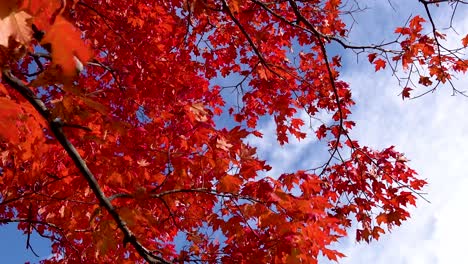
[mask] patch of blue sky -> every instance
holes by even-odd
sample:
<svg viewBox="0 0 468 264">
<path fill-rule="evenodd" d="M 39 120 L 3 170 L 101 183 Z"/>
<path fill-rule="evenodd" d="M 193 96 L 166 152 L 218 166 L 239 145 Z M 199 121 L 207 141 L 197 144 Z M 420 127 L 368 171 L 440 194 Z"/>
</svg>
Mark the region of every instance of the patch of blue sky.
<svg viewBox="0 0 468 264">
<path fill-rule="evenodd" d="M 27 235 L 17 229 L 17 224 L 0 225 L 0 263 L 19 264 L 29 261 L 32 263 L 37 263 L 41 260 L 46 258 L 50 255 L 51 249 L 50 244 L 50 240 L 42 237 L 33 232 L 30 237 L 30 245 L 39 257 L 36 256 L 31 250 L 26 248 L 27 242 Z"/>
</svg>

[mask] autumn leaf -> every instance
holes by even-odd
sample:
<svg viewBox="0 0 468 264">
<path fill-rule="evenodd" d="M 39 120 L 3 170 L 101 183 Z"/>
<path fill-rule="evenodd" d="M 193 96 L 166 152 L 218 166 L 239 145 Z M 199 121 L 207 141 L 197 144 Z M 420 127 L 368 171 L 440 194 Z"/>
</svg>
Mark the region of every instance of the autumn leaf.
<svg viewBox="0 0 468 264">
<path fill-rule="evenodd" d="M 346 256 L 342 253 L 335 250 L 331 250 L 327 249 L 323 251 L 324 256 L 325 256 L 330 260 L 335 261 L 339 258 L 345 257 Z"/>
<path fill-rule="evenodd" d="M 31 16 L 23 11 L 17 12 L 19 13 L 13 12 L 7 16 L 0 20 L 0 45 L 5 46 L 3 47 L 8 47 L 9 43 L 9 39 L 10 37 L 17 42 L 24 45 L 28 44 L 30 41 L 32 36 L 31 21 Z"/>
<path fill-rule="evenodd" d="M 150 163 L 144 159 L 140 159 L 142 160 L 138 160 L 137 163 L 138 165 L 142 167 L 146 167 L 150 165 Z"/>
<path fill-rule="evenodd" d="M 420 76 L 418 83 L 419 83 L 425 86 L 428 86 L 432 85 L 432 80 L 431 82 L 430 77 L 424 76 Z"/>
<path fill-rule="evenodd" d="M 227 139 L 222 138 L 218 138 L 216 141 L 216 147 L 220 149 L 225 151 L 229 151 L 231 149 L 232 145 L 233 144 L 229 144 L 226 140 Z"/>
<path fill-rule="evenodd" d="M 196 103 L 190 106 L 190 110 L 193 114 L 195 116 L 195 120 L 200 122 L 204 122 L 208 120 L 207 114 L 209 113 L 205 110 L 203 103 Z"/>
<path fill-rule="evenodd" d="M 383 213 L 379 214 L 376 218 L 377 224 L 381 225 L 382 223 L 386 223 L 388 222 L 387 217 L 387 215 Z"/>
<path fill-rule="evenodd" d="M 91 108 L 95 109 L 96 110 L 100 113 L 104 115 L 108 114 L 108 108 L 104 105 L 98 102 L 86 97 L 83 96 L 79 98 L 85 103 L 85 104 Z"/>
<path fill-rule="evenodd" d="M 465 48 L 466 47 L 468 46 L 468 33 L 462 40 L 462 44 Z"/>
<path fill-rule="evenodd" d="M 4 85 L 0 83 L 0 96 L 6 95 L 8 99 L 9 96 L 9 93 L 5 86 Z M 1 78 L 1 74 L 0 76 Z"/>
<path fill-rule="evenodd" d="M 375 59 L 377 55 L 376 53 L 370 53 L 372 54 L 368 54 L 368 59 L 371 64 Z"/>
<path fill-rule="evenodd" d="M 378 226 L 375 226 L 372 231 L 372 235 L 373 239 L 379 239 L 380 235 L 385 233 L 385 230 L 382 228 Z"/>
<path fill-rule="evenodd" d="M 98 249 L 96 253 L 97 256 L 105 256 L 109 250 L 112 250 L 117 247 L 118 242 L 117 244 L 116 238 L 106 235 L 110 232 L 115 229 L 115 224 L 109 220 L 104 220 L 100 225 L 98 231 L 94 232 L 93 234 L 95 242 L 97 245 L 97 249 Z"/>
<path fill-rule="evenodd" d="M 14 102 L 10 99 L 4 97 L 0 97 L 0 120 L 3 120 L 0 123 L 0 135 L 7 139 L 10 139 L 12 143 L 17 143 L 19 140 L 18 135 L 18 131 L 16 131 L 15 126 L 16 120 L 20 113 L 21 109 L 20 105 Z"/>
<path fill-rule="evenodd" d="M 53 63 L 61 66 L 63 70 L 64 75 L 69 76 L 76 75 L 77 71 L 76 68 L 77 58 L 81 63 L 85 63 L 91 59 L 92 55 L 91 51 L 81 38 L 80 34 L 73 25 L 61 16 L 57 16 L 55 22 L 44 36 L 41 43 L 51 45 L 51 54 Z"/>
<path fill-rule="evenodd" d="M 408 98 L 410 98 L 410 93 L 413 89 L 409 87 L 405 87 L 402 92 L 401 94 L 403 99 Z"/>
<path fill-rule="evenodd" d="M 9 16 L 9 15 L 15 11 L 16 11 L 18 0 L 2 0 L 2 1 L 0 4 L 0 19 L 2 19 Z"/>
<path fill-rule="evenodd" d="M 240 1 L 242 0 L 231 0 L 230 5 L 233 13 L 238 13 L 240 10 Z"/>
<path fill-rule="evenodd" d="M 57 15 L 57 11 L 59 11 L 63 2 L 60 0 L 23 0 L 21 6 L 19 6 L 19 10 L 22 10 L 32 15 L 34 24 L 39 30 L 48 31 L 53 20 Z"/>
<path fill-rule="evenodd" d="M 122 186 L 124 182 L 123 179 L 122 175 L 118 173 L 114 172 L 109 175 L 107 180 L 110 182 L 119 186 Z"/>
<path fill-rule="evenodd" d="M 374 61 L 375 67 L 375 71 L 378 71 L 382 69 L 385 69 L 386 65 L 386 62 L 382 59 L 378 59 Z"/>
<path fill-rule="evenodd" d="M 422 25 L 420 25 L 426 21 L 422 18 L 423 17 L 416 15 L 418 16 L 413 17 L 410 21 L 410 27 L 412 30 L 416 32 L 420 32 L 422 29 Z"/>
<path fill-rule="evenodd" d="M 321 125 L 316 131 L 316 135 L 318 139 L 322 139 L 326 137 L 327 133 L 327 129 L 328 130 L 326 126 L 325 125 Z"/>
<path fill-rule="evenodd" d="M 218 191 L 222 192 L 235 193 L 239 191 L 242 180 L 238 177 L 230 175 L 226 175 L 219 180 L 218 187 L 217 186 Z"/>
<path fill-rule="evenodd" d="M 268 80 L 270 75 L 267 68 L 261 65 L 257 67 L 257 72 L 260 78 L 264 80 Z"/>
</svg>

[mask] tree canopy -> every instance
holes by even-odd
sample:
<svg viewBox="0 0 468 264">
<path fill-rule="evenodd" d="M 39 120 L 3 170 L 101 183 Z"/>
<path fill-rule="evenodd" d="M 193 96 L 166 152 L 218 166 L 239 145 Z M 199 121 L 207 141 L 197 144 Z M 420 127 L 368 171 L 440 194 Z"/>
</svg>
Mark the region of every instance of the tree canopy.
<svg viewBox="0 0 468 264">
<path fill-rule="evenodd" d="M 392 40 L 376 44 L 349 42 L 353 12 L 367 11 L 356 1 L 324 0 L 297 1 L 231 0 L 166 0 L 162 1 L 58 0 L 5 0 L 0 3 L 0 224 L 15 223 L 27 234 L 35 233 L 50 239 L 54 256 L 43 263 L 221 263 L 316 263 L 319 255 L 335 261 L 344 255 L 332 247 L 343 236 L 356 236 L 356 240 L 369 242 L 409 218 L 408 206 L 414 205 L 426 183 L 408 164 L 408 159 L 393 146 L 379 150 L 362 145 L 349 135 L 355 125 L 350 116 L 353 104 L 352 85 L 340 79 L 341 57 L 330 52 L 330 45 L 365 58 L 376 71 L 384 70 L 397 75 L 402 84 L 401 97 L 412 99 L 414 90 L 432 91 L 444 85 L 459 93 L 452 81 L 454 74 L 467 72 L 468 64 L 463 53 L 468 44 L 468 36 L 438 27 L 431 12 L 437 7 L 451 5 L 453 15 L 465 1 L 418 0 L 420 6 L 406 22 L 394 30 Z M 265 118 L 274 119 L 278 144 L 284 145 L 294 138 L 316 137 L 330 151 L 320 167 L 271 173 L 276 164 L 269 164 L 249 142 L 254 138 L 261 140 L 260 122 Z M 459 39 L 457 48 L 446 46 L 447 33 Z M 357 233 L 348 234 L 353 222 L 357 223 Z M 327 115 L 329 120 L 321 122 L 318 115 Z M 231 84 L 221 86 L 219 77 Z"/>
</svg>

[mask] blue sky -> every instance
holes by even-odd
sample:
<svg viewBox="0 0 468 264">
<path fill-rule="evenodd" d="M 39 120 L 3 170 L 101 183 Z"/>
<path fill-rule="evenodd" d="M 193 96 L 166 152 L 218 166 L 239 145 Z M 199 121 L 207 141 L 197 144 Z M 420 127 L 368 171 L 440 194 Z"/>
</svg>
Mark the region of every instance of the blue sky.
<svg viewBox="0 0 468 264">
<path fill-rule="evenodd" d="M 350 236 L 341 240 L 335 247 L 348 256 L 340 261 L 346 264 L 374 263 L 381 264 L 435 264 L 458 263 L 465 259 L 465 241 L 468 236 L 468 229 L 466 223 L 468 212 L 466 204 L 468 188 L 467 164 L 468 132 L 468 98 L 461 96 L 452 96 L 451 87 L 442 87 L 434 93 L 415 100 L 402 100 L 399 94 L 401 89 L 389 70 L 383 72 L 375 73 L 372 66 L 368 64 L 366 56 L 362 56 L 356 65 L 356 56 L 348 50 L 343 57 L 343 78 L 350 83 L 356 103 L 352 118 L 357 124 L 352 135 L 363 144 L 379 148 L 395 145 L 399 151 L 404 152 L 411 161 L 410 165 L 417 170 L 420 176 L 428 180 L 427 197 L 431 204 L 419 199 L 417 208 L 411 208 L 412 217 L 401 226 L 370 244 L 354 242 L 354 231 L 350 229 Z M 384 39 L 389 40 L 394 28 L 402 24 L 411 13 L 422 12 L 422 6 L 416 1 L 399 0 L 391 2 L 396 11 L 389 6 L 389 1 L 375 0 L 360 0 L 359 4 L 371 8 L 355 16 L 358 24 L 353 27 L 351 38 L 356 43 L 368 42 L 375 43 Z M 273 166 L 272 175 L 282 171 L 290 171 L 300 168 L 310 168 L 322 161 L 324 152 L 313 137 L 281 147 L 276 143 L 275 130 L 272 120 L 267 120 L 262 123 L 263 140 L 253 138 L 252 142 Z M 25 250 L 26 238 L 12 225 L 0 227 L 0 258 L 2 263 L 22 263 L 27 260 L 34 262 L 40 260 Z M 468 33 L 468 9 L 459 6 L 458 14 L 455 19 L 456 30 L 461 33 Z M 32 243 L 37 253 L 44 257 L 48 255 L 47 242 L 34 236 Z M 447 18 L 450 14 L 447 9 L 436 10 L 436 20 L 447 26 Z M 468 77 L 460 76 L 454 83 L 461 91 L 468 86 Z M 460 43 L 461 35 L 453 39 L 448 39 L 448 45 L 452 42 Z"/>
</svg>

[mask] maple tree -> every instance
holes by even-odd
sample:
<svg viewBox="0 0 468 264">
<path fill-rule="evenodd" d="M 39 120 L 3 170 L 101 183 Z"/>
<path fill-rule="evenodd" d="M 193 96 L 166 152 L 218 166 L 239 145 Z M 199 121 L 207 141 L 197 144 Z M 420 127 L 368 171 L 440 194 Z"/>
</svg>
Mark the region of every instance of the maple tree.
<svg viewBox="0 0 468 264">
<path fill-rule="evenodd" d="M 353 103 L 350 85 L 340 79 L 341 57 L 330 55 L 327 48 L 331 43 L 365 54 L 377 72 L 389 66 L 394 74 L 400 67 L 407 76 L 401 95 L 407 99 L 418 85 L 433 90 L 445 83 L 451 84 L 453 73 L 466 72 L 468 65 L 461 52 L 468 44 L 468 35 L 460 39 L 460 47 L 450 49 L 444 46 L 445 35 L 437 27 L 431 13 L 432 8 L 446 4 L 464 4 L 464 1 L 420 0 L 421 10 L 395 31 L 395 40 L 377 45 L 356 45 L 348 41 L 349 26 L 343 20 L 349 5 L 338 0 L 283 1 L 243 0 L 95 1 L 89 0 L 7 0 L 0 3 L 0 63 L 2 67 L 0 89 L 0 223 L 15 223 L 28 235 L 34 232 L 51 240 L 54 256 L 43 263 L 130 263 L 146 261 L 152 263 L 204 262 L 263 263 L 316 263 L 320 254 L 334 261 L 345 255 L 331 248 L 334 242 L 347 234 L 354 218 L 358 224 L 356 240 L 369 242 L 409 217 L 407 206 L 413 205 L 426 182 L 407 166 L 407 159 L 393 147 L 377 150 L 361 145 L 350 137 L 349 132 L 355 125 L 349 117 Z M 274 118 L 278 143 L 287 145 L 291 137 L 302 139 L 313 136 L 328 144 L 330 154 L 322 167 L 270 175 L 271 167 L 248 142 L 251 137 L 262 138 L 258 121 L 264 115 Z M 318 125 L 311 134 L 299 112 L 312 117 L 329 112 L 332 121 Z M 233 86 L 221 87 L 212 80 L 221 76 L 233 81 Z M 224 91 L 233 91 L 238 98 L 238 103 L 228 104 Z M 183 237 L 183 247 L 177 250 L 176 237 Z M 230 126 L 222 127 L 214 121 L 229 120 Z"/>
</svg>

